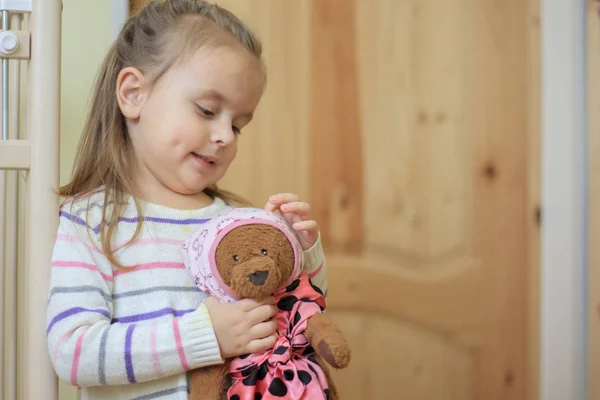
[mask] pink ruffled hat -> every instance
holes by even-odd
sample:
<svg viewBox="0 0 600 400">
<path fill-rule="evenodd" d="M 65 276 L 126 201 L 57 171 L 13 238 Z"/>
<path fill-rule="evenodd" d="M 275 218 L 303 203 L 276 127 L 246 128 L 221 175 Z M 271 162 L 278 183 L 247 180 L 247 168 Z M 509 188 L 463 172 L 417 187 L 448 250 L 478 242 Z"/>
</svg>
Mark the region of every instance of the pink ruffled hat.
<svg viewBox="0 0 600 400">
<path fill-rule="evenodd" d="M 295 256 L 293 274 L 285 285 L 287 286 L 300 276 L 303 266 L 303 252 L 294 231 L 283 217 L 277 213 L 257 208 L 246 207 L 244 208 L 233 208 L 213 218 L 196 231 L 183 243 L 182 250 L 184 264 L 191 274 L 197 286 L 208 294 L 216 297 L 222 302 L 231 303 L 239 300 L 227 285 L 223 281 L 217 269 L 215 254 L 218 245 L 225 235 L 237 227 L 254 224 L 269 225 L 278 229 L 287 237 L 293 248 Z"/>
</svg>

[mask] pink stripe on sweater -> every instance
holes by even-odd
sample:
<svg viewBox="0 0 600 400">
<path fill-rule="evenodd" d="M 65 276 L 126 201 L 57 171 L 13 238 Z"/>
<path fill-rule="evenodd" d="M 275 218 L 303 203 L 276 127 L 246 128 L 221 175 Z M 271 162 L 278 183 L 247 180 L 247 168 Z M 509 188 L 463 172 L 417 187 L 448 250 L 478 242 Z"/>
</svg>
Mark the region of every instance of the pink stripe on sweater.
<svg viewBox="0 0 600 400">
<path fill-rule="evenodd" d="M 160 364 L 160 360 L 156 345 L 156 336 L 157 338 L 156 329 L 158 328 L 154 324 L 151 329 L 150 336 L 150 342 L 152 362 L 155 372 L 158 377 L 163 377 L 163 372 Z"/>
<path fill-rule="evenodd" d="M 119 245 L 115 246 L 115 249 L 121 249 L 124 245 L 131 246 L 141 246 L 161 244 L 166 244 L 170 245 L 179 246 L 183 243 L 183 240 L 176 239 L 163 237 L 158 237 L 154 238 L 150 238 L 138 239 L 131 242 L 125 241 Z M 81 237 L 75 235 L 63 234 L 57 234 L 56 238 L 57 242 L 79 243 L 85 246 L 90 251 L 99 254 L 105 254 L 102 250 L 90 244 L 85 242 Z"/>
<path fill-rule="evenodd" d="M 175 245 L 179 246 L 185 241 L 176 239 L 168 238 L 157 237 L 155 238 L 147 238 L 134 240 L 133 242 L 129 243 L 129 245 L 140 246 L 146 245 L 165 244 Z M 125 244 L 126 242 L 122 243 Z"/>
<path fill-rule="evenodd" d="M 104 279 L 108 281 L 112 281 L 113 277 L 103 272 L 98 270 L 97 266 L 87 263 L 76 261 L 57 260 L 52 262 L 51 266 L 55 268 L 81 268 L 86 269 L 100 273 Z"/>
<path fill-rule="evenodd" d="M 186 359 L 185 354 L 183 347 L 182 341 L 177 318 L 175 318 L 171 321 L 173 321 L 173 327 L 175 339 L 176 344 L 181 364 L 185 371 L 187 371 L 190 369 Z"/>
<path fill-rule="evenodd" d="M 75 348 L 71 373 L 71 382 L 73 386 L 77 386 L 77 374 L 79 365 L 79 361 L 81 353 L 82 342 L 85 334 L 88 331 L 84 331 L 77 339 L 76 343 Z"/>
<path fill-rule="evenodd" d="M 79 243 L 87 247 L 89 251 L 100 254 L 102 254 L 102 253 L 99 249 L 92 245 L 84 242 L 81 238 L 75 235 L 61 234 L 57 234 L 56 238 L 57 242 L 63 241 L 61 242 Z"/>
<path fill-rule="evenodd" d="M 52 357 L 53 363 L 55 363 L 58 357 L 60 348 L 62 344 L 73 332 L 73 330 L 68 330 L 60 336 L 54 349 Z"/>
<path fill-rule="evenodd" d="M 163 261 L 165 262 L 155 262 L 139 264 L 133 267 L 129 267 L 125 269 L 121 269 L 114 271 L 114 276 L 130 273 L 143 270 L 158 269 L 185 269 L 185 265 L 180 262 L 169 262 Z"/>
</svg>

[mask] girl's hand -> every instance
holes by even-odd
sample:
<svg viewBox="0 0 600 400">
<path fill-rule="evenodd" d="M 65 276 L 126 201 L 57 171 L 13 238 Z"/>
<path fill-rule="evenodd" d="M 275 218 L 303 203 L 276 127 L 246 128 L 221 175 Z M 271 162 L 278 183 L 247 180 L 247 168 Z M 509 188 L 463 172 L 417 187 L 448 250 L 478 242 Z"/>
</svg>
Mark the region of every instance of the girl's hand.
<svg viewBox="0 0 600 400">
<path fill-rule="evenodd" d="M 209 313 L 214 327 L 215 333 L 223 358 L 229 358 L 247 354 L 263 352 L 273 347 L 277 339 L 277 323 L 272 318 L 277 315 L 277 308 L 272 297 L 260 303 L 246 298 L 231 304 L 222 304 L 216 298 L 211 296 L 204 301 Z"/>
<path fill-rule="evenodd" d="M 281 193 L 270 197 L 264 209 L 272 212 L 279 210 L 281 214 L 297 233 L 300 244 L 305 251 L 311 248 L 317 241 L 319 232 L 318 225 L 312 218 L 311 209 L 309 203 L 301 202 L 298 195 L 287 193 Z"/>
</svg>

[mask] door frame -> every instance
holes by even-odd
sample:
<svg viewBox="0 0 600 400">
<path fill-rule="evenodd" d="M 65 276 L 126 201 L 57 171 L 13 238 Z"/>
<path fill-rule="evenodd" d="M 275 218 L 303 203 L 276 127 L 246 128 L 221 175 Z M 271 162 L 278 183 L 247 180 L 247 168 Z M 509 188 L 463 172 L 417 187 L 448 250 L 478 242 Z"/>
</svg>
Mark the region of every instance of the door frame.
<svg viewBox="0 0 600 400">
<path fill-rule="evenodd" d="M 586 91 L 585 87 L 586 53 L 585 49 L 586 25 L 586 1 L 541 0 L 541 119 L 541 190 L 543 209 L 543 222 L 541 230 L 540 317 L 540 400 L 587 399 L 587 281 L 588 234 L 587 229 L 588 209 L 587 152 Z"/>
</svg>

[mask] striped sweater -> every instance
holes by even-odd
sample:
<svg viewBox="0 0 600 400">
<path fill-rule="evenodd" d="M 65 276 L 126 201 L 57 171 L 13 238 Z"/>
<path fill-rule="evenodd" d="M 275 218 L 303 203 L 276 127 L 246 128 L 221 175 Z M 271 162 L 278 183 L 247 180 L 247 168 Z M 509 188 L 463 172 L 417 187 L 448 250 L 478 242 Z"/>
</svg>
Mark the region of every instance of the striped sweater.
<svg viewBox="0 0 600 400">
<path fill-rule="evenodd" d="M 47 338 L 49 353 L 56 372 L 60 378 L 80 388 L 82 399 L 188 399 L 186 371 L 223 362 L 208 312 L 203 302 L 207 296 L 196 288 L 183 264 L 180 248 L 184 240 L 207 220 L 229 207 L 219 197 L 207 208 L 195 210 L 178 210 L 143 202 L 143 224 L 141 232 L 134 242 L 122 247 L 134 233 L 138 219 L 133 199 L 129 199 L 117 226 L 113 246 L 121 247 L 116 253 L 117 258 L 127 269 L 114 269 L 101 250 L 99 230 L 104 196 L 100 190 L 88 197 L 65 203 L 60 209 L 60 221 L 53 253 L 50 289 L 47 310 Z M 306 262 L 305 270 L 325 293 L 327 288 L 325 261 L 320 241 L 305 252 Z"/>
</svg>

